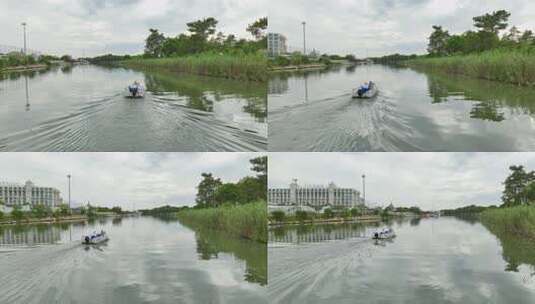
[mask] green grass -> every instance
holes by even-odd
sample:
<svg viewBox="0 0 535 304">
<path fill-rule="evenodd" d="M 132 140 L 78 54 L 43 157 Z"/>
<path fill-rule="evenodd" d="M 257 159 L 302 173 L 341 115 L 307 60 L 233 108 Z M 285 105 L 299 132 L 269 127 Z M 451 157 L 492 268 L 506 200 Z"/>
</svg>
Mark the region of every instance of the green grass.
<svg viewBox="0 0 535 304">
<path fill-rule="evenodd" d="M 420 58 L 407 61 L 408 66 L 419 68 L 429 69 L 452 74 L 459 74 L 473 77 L 525 86 L 535 86 L 535 47 L 526 47 L 515 49 L 497 49 L 476 54 L 431 58 Z"/>
<path fill-rule="evenodd" d="M 267 207 L 266 202 L 255 202 L 253 203 L 238 205 L 226 205 L 217 208 L 195 209 L 185 210 L 177 213 L 177 218 L 186 224 L 194 227 L 207 228 L 225 232 L 232 235 L 257 241 L 267 243 Z"/>
<path fill-rule="evenodd" d="M 535 206 L 519 206 L 515 207 L 494 209 L 485 211 L 481 214 L 481 221 L 486 227 L 494 233 L 499 235 L 504 234 L 510 234 L 529 239 L 535 240 Z"/>
<path fill-rule="evenodd" d="M 138 58 L 129 60 L 122 62 L 125 66 L 133 68 L 150 69 L 163 69 L 177 72 L 208 76 L 220 77 L 239 80 L 254 81 L 267 81 L 267 59 L 262 53 L 254 54 L 228 54 L 202 53 L 202 54 L 179 57 L 152 59 L 146 59 Z"/>
</svg>

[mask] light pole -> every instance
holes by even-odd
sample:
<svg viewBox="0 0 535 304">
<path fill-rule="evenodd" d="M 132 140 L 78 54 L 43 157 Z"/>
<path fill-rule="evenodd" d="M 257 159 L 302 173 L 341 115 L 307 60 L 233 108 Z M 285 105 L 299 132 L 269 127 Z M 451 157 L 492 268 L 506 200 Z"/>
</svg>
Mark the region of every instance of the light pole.
<svg viewBox="0 0 535 304">
<path fill-rule="evenodd" d="M 364 173 L 362 176 L 362 181 L 363 197 L 363 202 L 365 205 L 366 200 L 365 191 L 365 177 L 366 177 Z"/>
<path fill-rule="evenodd" d="M 71 174 L 69 174 L 67 175 L 68 181 L 68 200 L 69 210 L 71 207 Z"/>
<path fill-rule="evenodd" d="M 26 33 L 26 29 L 27 23 L 25 22 L 24 21 L 21 25 L 23 26 L 24 40 L 24 55 L 27 55 L 27 50 Z"/>
<path fill-rule="evenodd" d="M 302 22 L 303 30 L 303 55 L 306 55 L 306 28 L 305 30 L 306 26 L 306 22 L 304 21 Z"/>
</svg>

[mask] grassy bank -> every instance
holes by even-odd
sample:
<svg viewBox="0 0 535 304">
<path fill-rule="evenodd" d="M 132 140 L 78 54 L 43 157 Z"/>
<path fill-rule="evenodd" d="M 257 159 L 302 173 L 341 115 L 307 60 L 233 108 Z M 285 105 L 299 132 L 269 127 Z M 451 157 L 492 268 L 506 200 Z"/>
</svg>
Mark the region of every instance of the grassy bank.
<svg viewBox="0 0 535 304">
<path fill-rule="evenodd" d="M 487 228 L 497 235 L 508 234 L 528 239 L 535 240 L 535 206 L 519 206 L 517 207 L 493 209 L 484 211 L 481 215 L 481 221 Z"/>
<path fill-rule="evenodd" d="M 228 234 L 261 242 L 267 243 L 267 206 L 265 202 L 257 202 L 241 205 L 229 205 L 216 208 L 196 209 L 188 209 L 177 213 L 177 218 L 188 225 L 195 227 L 212 229 L 228 233 Z"/>
<path fill-rule="evenodd" d="M 179 57 L 151 59 L 138 58 L 124 61 L 124 65 L 131 68 L 152 69 L 161 69 L 176 72 L 233 79 L 251 81 L 267 81 L 267 60 L 263 54 L 228 54 L 202 53 L 202 54 Z"/>
<path fill-rule="evenodd" d="M 406 64 L 412 67 L 428 69 L 453 74 L 457 74 L 484 79 L 525 86 L 535 86 L 535 48 L 531 47 L 511 49 L 497 49 L 476 54 L 431 58 L 420 58 L 407 61 Z"/>
</svg>

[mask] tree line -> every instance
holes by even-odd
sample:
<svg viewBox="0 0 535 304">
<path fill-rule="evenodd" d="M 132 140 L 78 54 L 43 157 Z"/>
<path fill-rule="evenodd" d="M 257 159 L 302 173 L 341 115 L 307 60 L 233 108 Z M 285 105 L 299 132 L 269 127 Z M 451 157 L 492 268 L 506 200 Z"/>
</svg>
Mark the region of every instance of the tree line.
<svg viewBox="0 0 535 304">
<path fill-rule="evenodd" d="M 253 40 L 239 39 L 233 34 L 226 35 L 222 32 L 217 30 L 218 20 L 212 17 L 209 17 L 187 23 L 187 32 L 178 35 L 174 37 L 166 37 L 157 29 L 149 28 L 149 35 L 145 41 L 144 57 L 153 58 L 181 56 L 206 52 L 236 52 L 253 53 L 267 48 L 267 41 L 265 33 L 268 24 L 267 17 L 260 18 L 248 26 L 246 29 L 252 36 Z"/>
<path fill-rule="evenodd" d="M 429 42 L 427 50 L 430 56 L 446 56 L 451 55 L 476 53 L 502 47 L 535 46 L 535 34 L 530 30 L 520 31 L 516 26 L 512 26 L 509 30 L 500 36 L 503 30 L 507 29 L 510 12 L 503 10 L 499 10 L 484 15 L 473 17 L 474 26 L 476 30 L 469 30 L 461 34 L 450 34 L 448 30 L 439 25 L 434 25 L 433 30 L 429 37 Z"/>
<path fill-rule="evenodd" d="M 210 173 L 202 173 L 202 179 L 197 187 L 196 204 L 195 208 L 209 208 L 218 207 L 226 203 L 235 204 L 244 204 L 259 201 L 267 201 L 267 155 L 249 160 L 252 166 L 251 170 L 256 173 L 256 176 L 247 176 L 235 183 L 225 183 L 219 178 L 215 177 Z"/>
</svg>

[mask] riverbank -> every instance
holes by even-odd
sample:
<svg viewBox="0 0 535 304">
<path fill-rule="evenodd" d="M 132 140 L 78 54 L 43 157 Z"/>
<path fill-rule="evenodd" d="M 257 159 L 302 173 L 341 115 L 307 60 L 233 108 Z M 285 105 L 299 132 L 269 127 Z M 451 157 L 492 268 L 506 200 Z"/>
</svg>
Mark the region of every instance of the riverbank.
<svg viewBox="0 0 535 304">
<path fill-rule="evenodd" d="M 286 220 L 282 221 L 269 220 L 268 226 L 275 226 L 298 225 L 324 224 L 331 224 L 354 223 L 364 223 L 379 222 L 383 219 L 379 216 L 360 216 L 358 217 L 352 217 L 344 218 L 340 217 L 328 218 L 329 219 L 322 218 L 302 220 L 301 221 L 294 218 L 290 218 Z"/>
<path fill-rule="evenodd" d="M 306 64 L 302 65 L 298 65 L 280 66 L 274 66 L 269 68 L 269 71 L 275 72 L 280 71 L 291 71 L 312 70 L 318 70 L 327 68 L 327 65 L 323 64 Z"/>
<path fill-rule="evenodd" d="M 0 72 L 15 72 L 20 71 L 39 70 L 48 68 L 48 65 L 44 64 L 36 64 L 34 65 L 28 65 L 18 66 L 6 67 L 2 69 L 0 69 Z"/>
<path fill-rule="evenodd" d="M 228 54 L 202 53 L 203 54 L 180 57 L 147 59 L 139 58 L 122 61 L 121 64 L 127 67 L 135 69 L 161 69 L 175 72 L 207 76 L 219 77 L 238 80 L 267 82 L 267 60 L 263 54 L 239 54 L 241 55 Z"/>
<path fill-rule="evenodd" d="M 492 232 L 497 235 L 509 234 L 510 235 L 535 241 L 535 206 L 517 206 L 519 207 L 502 208 L 483 211 L 480 217 L 483 224 Z"/>
<path fill-rule="evenodd" d="M 406 61 L 405 65 L 418 69 L 425 69 L 433 71 L 442 72 L 461 75 L 523 86 L 535 86 L 535 48 L 527 47 L 516 49 L 498 49 L 475 54 L 430 58 L 422 57 Z"/>
<path fill-rule="evenodd" d="M 234 205 L 222 206 L 217 208 L 191 209 L 181 211 L 176 213 L 176 217 L 187 225 L 200 229 L 212 229 L 224 232 L 234 236 L 248 239 L 264 243 L 267 243 L 267 206 L 265 202 L 256 202 L 240 205 Z"/>
<path fill-rule="evenodd" d="M 65 216 L 61 217 L 31 218 L 25 218 L 17 221 L 11 218 L 4 219 L 0 220 L 0 226 L 10 225 L 31 224 L 44 224 L 59 223 L 76 222 L 80 222 L 87 221 L 89 217 L 83 216 Z"/>
</svg>

